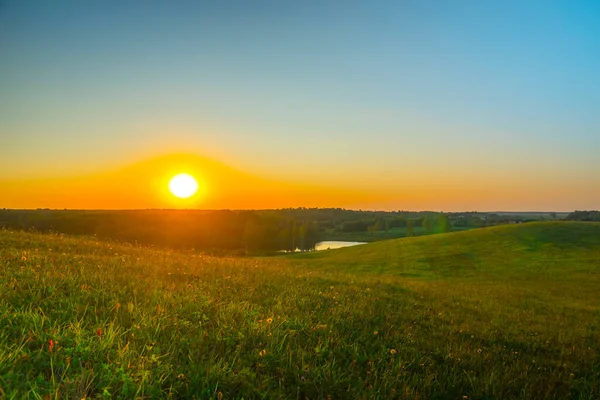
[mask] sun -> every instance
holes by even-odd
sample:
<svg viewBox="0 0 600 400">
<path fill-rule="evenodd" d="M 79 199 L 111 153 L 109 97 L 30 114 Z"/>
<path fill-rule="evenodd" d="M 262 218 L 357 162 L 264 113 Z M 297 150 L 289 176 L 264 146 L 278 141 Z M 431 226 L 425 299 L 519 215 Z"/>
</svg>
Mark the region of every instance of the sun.
<svg viewBox="0 0 600 400">
<path fill-rule="evenodd" d="M 198 183 L 194 177 L 186 173 L 181 173 L 174 176 L 169 182 L 168 187 L 170 192 L 175 196 L 183 199 L 188 198 L 194 195 L 198 190 Z"/>
</svg>

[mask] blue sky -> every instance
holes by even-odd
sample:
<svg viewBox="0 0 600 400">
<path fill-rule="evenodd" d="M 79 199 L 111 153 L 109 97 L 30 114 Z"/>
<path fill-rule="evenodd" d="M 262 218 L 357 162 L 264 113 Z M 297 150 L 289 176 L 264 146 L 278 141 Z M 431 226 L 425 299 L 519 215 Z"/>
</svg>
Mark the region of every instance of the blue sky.
<svg viewBox="0 0 600 400">
<path fill-rule="evenodd" d="M 0 7 L 0 178 L 60 175 L 103 169 L 165 152 L 185 150 L 204 155 L 269 177 L 327 182 L 355 180 L 365 187 L 382 187 L 420 180 L 430 185 L 438 181 L 461 183 L 495 181 L 514 189 L 534 182 L 584 195 L 589 206 L 600 203 L 599 193 L 586 191 L 589 185 L 600 185 L 600 112 L 600 3 L 579 1 L 193 1 L 26 1 L 5 0 Z M 574 198 L 560 207 L 581 205 Z"/>
</svg>

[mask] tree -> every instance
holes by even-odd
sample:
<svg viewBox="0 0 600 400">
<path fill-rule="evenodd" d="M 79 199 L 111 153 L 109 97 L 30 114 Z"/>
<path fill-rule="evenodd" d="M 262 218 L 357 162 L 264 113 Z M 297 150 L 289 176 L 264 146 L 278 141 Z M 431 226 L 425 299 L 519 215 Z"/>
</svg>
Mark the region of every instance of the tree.
<svg viewBox="0 0 600 400">
<path fill-rule="evenodd" d="M 306 241 L 307 227 L 306 223 L 304 223 L 298 228 L 299 246 L 299 247 L 301 251 L 305 251 L 306 249 Z"/>
<path fill-rule="evenodd" d="M 441 214 L 438 218 L 438 227 L 439 231 L 444 233 L 452 231 L 452 227 L 450 222 L 448 218 L 445 214 Z"/>
<path fill-rule="evenodd" d="M 372 227 L 373 232 L 377 232 L 381 231 L 382 227 L 382 223 L 380 218 L 377 218 L 373 226 Z"/>
<path fill-rule="evenodd" d="M 254 214 L 251 217 L 247 219 L 246 224 L 243 235 L 244 242 L 247 252 L 254 250 L 260 249 L 263 243 L 264 237 L 264 230 L 260 223 L 260 220 Z"/>
<path fill-rule="evenodd" d="M 413 224 L 414 224 L 413 220 L 408 219 L 406 223 L 406 236 L 409 237 L 414 236 L 414 231 Z"/>
<path fill-rule="evenodd" d="M 427 217 L 424 217 L 423 220 L 422 225 L 426 233 L 430 233 L 433 231 L 434 225 L 434 221 Z"/>
<path fill-rule="evenodd" d="M 286 227 L 285 227 L 279 230 L 278 237 L 281 243 L 280 247 L 284 250 L 289 251 L 293 251 L 293 241 L 291 237 L 294 236 L 290 234 L 290 229 Z"/>
</svg>

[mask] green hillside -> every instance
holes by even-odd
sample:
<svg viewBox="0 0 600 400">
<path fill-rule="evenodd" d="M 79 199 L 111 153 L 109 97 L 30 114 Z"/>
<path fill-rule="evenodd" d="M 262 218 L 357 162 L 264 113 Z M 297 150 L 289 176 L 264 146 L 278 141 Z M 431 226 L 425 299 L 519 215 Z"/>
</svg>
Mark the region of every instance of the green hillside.
<svg viewBox="0 0 600 400">
<path fill-rule="evenodd" d="M 600 224 L 555 222 L 505 226 L 462 232 L 386 241 L 337 250 L 272 258 L 215 258 L 192 252 L 178 252 L 60 236 L 0 231 L 0 398 L 255 398 L 494 399 L 599 398 L 600 389 Z"/>
<path fill-rule="evenodd" d="M 423 277 L 464 278 L 524 278 L 557 277 L 563 280 L 568 273 L 588 273 L 600 270 L 600 223 L 574 222 L 539 222 L 535 223 L 502 226 L 431 236 L 391 240 L 336 250 L 298 255 L 293 257 L 307 259 L 318 259 L 319 263 L 336 268 L 342 267 L 347 271 L 354 271 Z"/>
</svg>

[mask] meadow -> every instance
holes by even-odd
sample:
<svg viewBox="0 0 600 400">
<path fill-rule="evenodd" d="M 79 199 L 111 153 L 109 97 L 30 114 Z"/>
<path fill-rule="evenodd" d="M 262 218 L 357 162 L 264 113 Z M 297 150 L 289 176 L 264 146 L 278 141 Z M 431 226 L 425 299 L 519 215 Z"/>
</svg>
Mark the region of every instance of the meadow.
<svg viewBox="0 0 600 400">
<path fill-rule="evenodd" d="M 372 232 L 338 232 L 331 229 L 327 230 L 323 236 L 323 240 L 340 241 L 371 242 L 394 239 L 404 238 L 410 236 L 410 235 L 406 227 L 395 227 L 397 228 L 392 228 L 387 231 L 383 230 Z M 412 228 L 412 236 L 423 236 L 438 233 L 436 232 L 427 231 L 421 226 Z M 453 227 L 451 231 L 460 231 L 472 229 L 476 227 Z"/>
<path fill-rule="evenodd" d="M 349 248 L 276 257 L 211 257 L 196 251 L 177 251 L 52 234 L 0 231 L 0 399 L 129 398 L 268 399 L 593 399 L 600 395 L 600 223 L 568 222 L 540 222 L 384 241 Z"/>
</svg>

